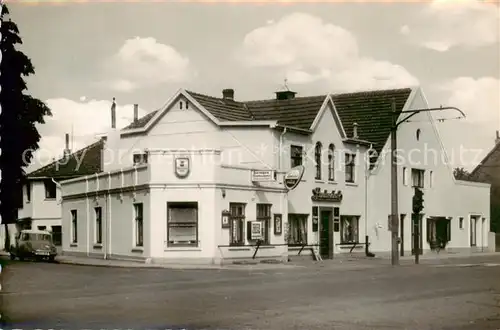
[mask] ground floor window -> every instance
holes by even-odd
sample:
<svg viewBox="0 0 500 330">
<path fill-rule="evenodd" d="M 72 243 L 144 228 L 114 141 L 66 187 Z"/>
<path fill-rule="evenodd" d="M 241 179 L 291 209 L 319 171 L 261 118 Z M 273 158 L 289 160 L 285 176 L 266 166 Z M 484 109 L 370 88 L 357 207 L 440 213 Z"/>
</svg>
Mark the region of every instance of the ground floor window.
<svg viewBox="0 0 500 330">
<path fill-rule="evenodd" d="M 451 220 L 446 218 L 427 218 L 427 241 L 431 246 L 440 245 L 446 245 L 451 239 Z"/>
<path fill-rule="evenodd" d="M 230 203 L 230 245 L 235 246 L 240 246 L 245 244 L 244 232 L 245 220 L 245 212 L 246 204 L 242 203 Z"/>
<path fill-rule="evenodd" d="M 270 244 L 270 233 L 271 213 L 271 209 L 272 205 L 270 204 L 257 204 L 257 221 L 259 221 L 262 223 L 263 233 L 262 243 L 265 244 Z"/>
<path fill-rule="evenodd" d="M 78 222 L 77 215 L 77 210 L 71 210 L 71 227 L 72 243 L 77 243 L 78 241 L 78 235 L 77 226 Z"/>
<path fill-rule="evenodd" d="M 143 204 L 141 203 L 138 203 L 134 204 L 134 214 L 135 230 L 134 234 L 135 238 L 135 246 L 140 247 L 144 246 L 143 245 Z"/>
<path fill-rule="evenodd" d="M 289 214 L 288 217 L 287 235 L 286 239 L 289 246 L 299 246 L 307 244 L 307 224 L 308 214 Z"/>
<path fill-rule="evenodd" d="M 172 247 L 179 246 L 198 246 L 198 202 L 169 202 L 167 205 L 167 245 Z"/>
<path fill-rule="evenodd" d="M 52 233 L 53 241 L 54 245 L 58 246 L 62 245 L 62 226 L 52 226 Z"/>
<path fill-rule="evenodd" d="M 341 216 L 341 243 L 359 243 L 359 216 Z"/>
</svg>

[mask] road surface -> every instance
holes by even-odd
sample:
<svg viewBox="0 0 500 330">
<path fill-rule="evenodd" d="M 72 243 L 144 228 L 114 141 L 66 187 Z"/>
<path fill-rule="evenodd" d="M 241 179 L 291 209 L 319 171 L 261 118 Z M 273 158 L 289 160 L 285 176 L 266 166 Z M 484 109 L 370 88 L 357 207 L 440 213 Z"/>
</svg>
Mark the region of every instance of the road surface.
<svg viewBox="0 0 500 330">
<path fill-rule="evenodd" d="M 3 288 L 3 312 L 12 322 L 8 328 L 83 329 L 311 329 L 500 329 L 500 257 L 456 259 L 444 265 L 411 265 L 392 268 L 389 261 L 363 268 L 348 268 L 326 261 L 322 264 L 309 264 L 305 267 L 291 269 L 243 270 L 184 270 L 97 267 L 25 262 L 15 262 L 5 268 Z"/>
</svg>

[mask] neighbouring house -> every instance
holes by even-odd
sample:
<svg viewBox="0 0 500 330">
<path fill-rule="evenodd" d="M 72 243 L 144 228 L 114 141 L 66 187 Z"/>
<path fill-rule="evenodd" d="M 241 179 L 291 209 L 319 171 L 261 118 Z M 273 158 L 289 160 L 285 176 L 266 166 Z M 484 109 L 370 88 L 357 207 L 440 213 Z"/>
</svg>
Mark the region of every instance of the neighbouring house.
<svg viewBox="0 0 500 330">
<path fill-rule="evenodd" d="M 69 135 L 66 133 L 66 146 L 63 157 L 26 175 L 26 183 L 22 188 L 22 206 L 18 211 L 19 223 L 24 223 L 23 228 L 30 228 L 51 231 L 53 235 L 54 242 L 57 246 L 62 244 L 62 226 L 61 222 L 62 208 L 62 197 L 59 183 L 63 180 L 95 174 L 102 171 L 102 150 L 104 142 L 100 140 L 82 149 L 72 153 L 69 147 Z"/>
<path fill-rule="evenodd" d="M 500 245 L 500 170 L 500 132 L 496 130 L 496 135 L 495 144 L 491 151 L 488 153 L 478 166 L 476 166 L 469 176 L 469 180 L 483 182 L 491 184 L 491 202 L 490 206 L 491 218 L 491 231 L 497 233 L 497 245 Z M 498 248 L 500 251 L 500 246 Z"/>
<path fill-rule="evenodd" d="M 256 256 L 263 258 L 295 257 L 304 246 L 317 246 L 317 252 L 325 258 L 352 251 L 363 251 L 367 240 L 371 251 L 377 254 L 390 253 L 391 245 L 388 217 L 391 212 L 389 142 L 394 103 L 396 112 L 429 107 L 421 88 L 397 89 L 302 97 L 291 91 L 279 91 L 273 99 L 241 102 L 236 100 L 232 89 L 224 89 L 221 97 L 213 97 L 181 89 L 160 109 L 138 119 L 122 130 L 114 130 L 104 138 L 102 173 L 74 178 L 61 182 L 63 194 L 63 249 L 65 254 L 109 258 L 132 258 L 157 262 L 213 263 L 225 259 L 249 258 L 254 254 L 256 242 L 261 242 Z M 400 227 L 402 254 L 412 254 L 412 198 L 416 187 L 424 192 L 424 210 L 418 218 L 421 233 L 420 248 L 427 252 L 438 238 L 447 242 L 447 249 L 466 250 L 487 244 L 490 185 L 455 180 L 452 169 L 442 156 L 445 152 L 437 129 L 430 113 L 420 113 L 398 128 L 398 143 L 404 162 L 398 166 Z M 466 227 L 466 221 L 475 224 Z"/>
</svg>

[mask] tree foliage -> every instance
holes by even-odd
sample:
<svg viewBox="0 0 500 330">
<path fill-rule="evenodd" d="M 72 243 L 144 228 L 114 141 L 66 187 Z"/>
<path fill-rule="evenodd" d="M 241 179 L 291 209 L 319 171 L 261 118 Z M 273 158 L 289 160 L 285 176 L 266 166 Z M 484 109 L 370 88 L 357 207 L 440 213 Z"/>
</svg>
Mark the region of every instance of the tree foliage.
<svg viewBox="0 0 500 330">
<path fill-rule="evenodd" d="M 462 167 L 456 167 L 453 172 L 455 179 L 460 180 L 465 180 L 469 179 L 470 175 L 470 174 L 467 170 Z"/>
<path fill-rule="evenodd" d="M 0 97 L 1 110 L 0 119 L 0 133 L 1 137 L 0 144 L 1 151 L 0 162 L 1 177 L 0 188 L 0 213 L 3 224 L 15 223 L 17 219 L 17 212 L 21 198 L 21 188 L 25 178 L 25 169 L 33 159 L 33 152 L 39 148 L 40 135 L 36 127 L 36 123 L 44 124 L 44 116 L 51 116 L 51 111 L 44 102 L 29 95 L 25 78 L 35 74 L 35 70 L 29 57 L 17 48 L 22 42 L 17 25 L 11 20 L 7 6 L 3 4 L 0 16 L 2 22 L 0 29 L 1 36 L 0 47 L 3 56 L 0 65 L 0 82 L 1 86 Z M 6 239 L 10 236 L 6 232 Z"/>
</svg>

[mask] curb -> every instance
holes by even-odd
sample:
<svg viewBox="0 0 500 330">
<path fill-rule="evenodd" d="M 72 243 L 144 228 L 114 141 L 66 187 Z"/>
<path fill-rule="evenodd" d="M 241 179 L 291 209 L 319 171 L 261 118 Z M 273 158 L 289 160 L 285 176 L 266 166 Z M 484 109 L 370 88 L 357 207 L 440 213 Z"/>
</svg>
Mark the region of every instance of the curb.
<svg viewBox="0 0 500 330">
<path fill-rule="evenodd" d="M 183 270 L 219 270 L 225 268 L 219 267 L 205 267 L 201 266 L 197 267 L 189 266 L 173 266 L 154 264 L 148 264 L 138 263 L 134 266 L 123 264 L 103 264 L 83 262 L 62 260 L 62 261 L 57 259 L 55 263 L 62 264 L 78 266 L 98 267 L 105 268 L 124 268 L 131 269 L 135 268 L 140 269 L 160 269 Z"/>
</svg>

